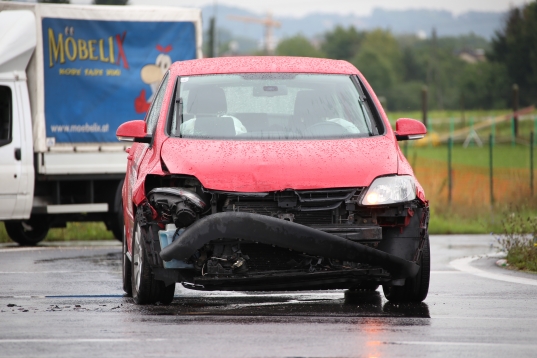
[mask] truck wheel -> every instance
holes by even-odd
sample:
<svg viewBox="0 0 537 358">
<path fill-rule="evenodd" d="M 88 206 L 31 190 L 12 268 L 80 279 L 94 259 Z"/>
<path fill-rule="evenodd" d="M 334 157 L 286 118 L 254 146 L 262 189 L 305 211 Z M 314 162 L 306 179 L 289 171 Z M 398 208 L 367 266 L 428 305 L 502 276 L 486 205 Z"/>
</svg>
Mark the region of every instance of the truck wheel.
<svg viewBox="0 0 537 358">
<path fill-rule="evenodd" d="M 406 279 L 405 285 L 399 286 L 383 285 L 383 292 L 387 299 L 392 302 L 411 302 L 418 303 L 423 301 L 427 296 L 429 287 L 430 275 L 430 251 L 429 238 L 427 233 L 419 263 L 420 269 L 416 277 Z"/>
<path fill-rule="evenodd" d="M 116 190 L 114 202 L 113 210 L 107 214 L 108 216 L 109 230 L 111 230 L 114 236 L 118 241 L 122 242 L 123 240 L 124 218 L 123 214 L 122 195 L 122 189 L 124 180 L 121 180 Z"/>
<path fill-rule="evenodd" d="M 128 297 L 132 297 L 132 265 L 127 255 L 128 250 L 126 240 L 125 227 L 123 233 L 123 241 L 122 248 L 123 246 L 122 255 L 122 271 L 123 285 L 123 289 L 127 296 Z"/>
<path fill-rule="evenodd" d="M 141 228 L 139 224 L 135 221 L 133 237 L 132 264 L 132 295 L 133 299 L 136 304 L 149 304 L 159 302 L 162 304 L 168 304 L 172 302 L 175 289 L 175 284 L 165 286 L 163 281 L 154 280 L 151 268 L 147 260 L 146 247 L 144 243 L 147 234 L 146 229 Z"/>
<path fill-rule="evenodd" d="M 12 240 L 23 246 L 34 246 L 43 240 L 44 240 L 49 230 L 49 224 L 47 218 L 44 216 L 32 216 L 27 220 L 20 220 L 6 221 L 5 226 L 7 233 Z"/>
</svg>

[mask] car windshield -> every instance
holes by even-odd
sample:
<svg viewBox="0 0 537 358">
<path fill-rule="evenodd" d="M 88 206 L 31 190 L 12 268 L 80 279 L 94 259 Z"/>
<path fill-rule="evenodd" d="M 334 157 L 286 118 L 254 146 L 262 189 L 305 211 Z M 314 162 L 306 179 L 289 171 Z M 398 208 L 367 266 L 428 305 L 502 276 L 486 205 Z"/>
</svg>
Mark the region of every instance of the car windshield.
<svg viewBox="0 0 537 358">
<path fill-rule="evenodd" d="M 339 75 L 272 73 L 258 74 L 210 75 L 181 77 L 179 83 L 179 93 L 169 127 L 171 135 L 186 138 L 267 140 L 364 137 L 379 134 L 366 101 L 349 75 Z"/>
</svg>

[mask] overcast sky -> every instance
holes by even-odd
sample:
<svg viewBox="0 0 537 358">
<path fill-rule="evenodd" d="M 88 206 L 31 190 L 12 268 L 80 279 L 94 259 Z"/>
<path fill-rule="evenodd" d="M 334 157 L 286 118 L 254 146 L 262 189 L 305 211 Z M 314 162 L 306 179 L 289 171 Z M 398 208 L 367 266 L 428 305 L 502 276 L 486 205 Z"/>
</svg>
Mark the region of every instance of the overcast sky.
<svg viewBox="0 0 537 358">
<path fill-rule="evenodd" d="M 456 14 L 474 10 L 481 11 L 506 11 L 512 6 L 520 6 L 529 0 L 218 0 L 216 3 L 245 8 L 255 12 L 262 13 L 270 11 L 275 15 L 292 16 L 301 16 L 314 12 L 327 12 L 343 14 L 353 13 L 357 15 L 369 15 L 374 7 L 389 9 L 399 9 L 422 8 L 448 10 Z M 130 0 L 130 4 L 181 6 L 201 6 L 215 3 L 215 1 L 211 0 Z M 91 0 L 72 0 L 72 3 L 87 3 Z"/>
</svg>

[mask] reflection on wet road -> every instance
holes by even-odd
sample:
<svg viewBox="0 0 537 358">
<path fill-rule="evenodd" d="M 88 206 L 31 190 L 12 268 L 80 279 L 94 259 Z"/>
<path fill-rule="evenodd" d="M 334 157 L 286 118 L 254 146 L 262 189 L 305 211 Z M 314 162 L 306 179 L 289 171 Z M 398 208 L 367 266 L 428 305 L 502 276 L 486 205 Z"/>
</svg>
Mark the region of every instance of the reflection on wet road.
<svg viewBox="0 0 537 358">
<path fill-rule="evenodd" d="M 346 292 L 341 290 L 292 292 L 203 292 L 184 289 L 178 285 L 173 303 L 169 306 L 137 306 L 122 295 L 119 259 L 120 247 L 113 242 L 89 246 L 79 245 L 30 249 L 0 247 L 0 356 L 100 356 L 197 356 L 316 357 L 349 356 L 380 357 L 405 356 L 499 356 L 503 355 L 532 356 L 536 349 L 537 303 L 534 299 L 537 289 L 534 285 L 495 280 L 496 275 L 514 275 L 494 266 L 494 259 L 480 259 L 472 262 L 473 267 L 491 274 L 487 278 L 454 269 L 449 263 L 463 256 L 495 252 L 489 236 L 437 236 L 431 238 L 433 259 L 431 289 L 428 299 L 422 304 L 393 304 L 386 300 L 381 289 L 374 292 Z M 534 276 L 524 276 L 529 281 Z"/>
</svg>

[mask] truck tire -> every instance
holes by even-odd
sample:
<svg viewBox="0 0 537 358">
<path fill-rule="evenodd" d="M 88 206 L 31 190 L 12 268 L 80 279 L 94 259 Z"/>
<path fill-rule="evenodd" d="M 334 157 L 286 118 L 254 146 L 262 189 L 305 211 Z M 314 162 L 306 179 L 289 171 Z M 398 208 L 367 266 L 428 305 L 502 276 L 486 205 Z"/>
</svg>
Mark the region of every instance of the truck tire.
<svg viewBox="0 0 537 358">
<path fill-rule="evenodd" d="M 43 240 L 44 240 L 48 233 L 50 227 L 46 216 L 40 215 L 30 216 L 29 220 L 21 220 L 5 221 L 5 228 L 10 238 L 22 246 L 34 246 Z"/>
<path fill-rule="evenodd" d="M 123 241 L 122 248 L 123 246 L 122 255 L 122 271 L 123 285 L 123 289 L 127 297 L 132 297 L 132 264 L 127 255 L 128 251 L 126 240 L 125 227 L 123 233 Z"/>
<path fill-rule="evenodd" d="M 387 299 L 392 302 L 406 302 L 421 303 L 427 296 L 429 287 L 430 275 L 430 249 L 428 234 L 426 235 L 421 257 L 419 261 L 420 269 L 416 277 L 406 279 L 405 285 L 401 286 L 383 285 L 383 292 Z"/>
<path fill-rule="evenodd" d="M 164 281 L 154 280 L 151 268 L 147 259 L 146 245 L 144 243 L 147 233 L 145 228 L 142 228 L 135 220 L 133 236 L 132 259 L 132 296 L 135 303 L 140 305 L 160 302 L 162 304 L 166 305 L 172 302 L 175 290 L 175 283 L 165 287 Z"/>
<path fill-rule="evenodd" d="M 109 212 L 108 215 L 109 228 L 112 232 L 114 236 L 118 241 L 122 242 L 123 240 L 124 218 L 123 214 L 122 195 L 122 189 L 124 181 L 125 180 L 121 180 L 116 190 L 113 207 L 113 211 Z"/>
</svg>

